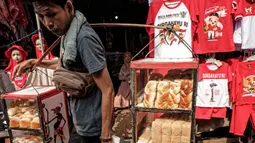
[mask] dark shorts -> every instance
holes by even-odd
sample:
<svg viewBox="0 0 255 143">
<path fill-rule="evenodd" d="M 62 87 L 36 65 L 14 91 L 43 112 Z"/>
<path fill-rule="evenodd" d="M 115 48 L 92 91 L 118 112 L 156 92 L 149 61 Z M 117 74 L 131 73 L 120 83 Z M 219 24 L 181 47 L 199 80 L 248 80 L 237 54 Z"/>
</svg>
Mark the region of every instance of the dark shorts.
<svg viewBox="0 0 255 143">
<path fill-rule="evenodd" d="M 100 136 L 86 137 L 80 135 L 74 131 L 72 131 L 71 134 L 70 138 L 69 143 L 101 143 L 100 138 Z"/>
</svg>

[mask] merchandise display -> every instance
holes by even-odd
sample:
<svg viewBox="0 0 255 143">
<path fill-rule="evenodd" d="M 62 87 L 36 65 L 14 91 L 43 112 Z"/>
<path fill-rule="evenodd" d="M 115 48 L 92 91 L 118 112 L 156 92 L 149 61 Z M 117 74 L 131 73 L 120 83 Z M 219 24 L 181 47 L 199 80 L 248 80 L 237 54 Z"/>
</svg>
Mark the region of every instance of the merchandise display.
<svg viewBox="0 0 255 143">
<path fill-rule="evenodd" d="M 163 115 L 159 118 L 155 119 L 156 120 L 151 123 L 151 126 L 145 128 L 145 129 L 142 134 L 139 138 L 137 143 L 151 142 L 154 143 L 171 143 L 175 142 L 182 143 L 189 143 L 191 138 L 191 121 L 189 116 L 185 115 L 165 115 L 167 114 Z"/>
<path fill-rule="evenodd" d="M 43 135 L 46 142 L 50 142 L 54 140 L 64 143 L 68 142 L 70 135 L 69 130 L 68 115 L 66 101 L 66 95 L 61 90 L 57 90 L 54 86 L 35 86 L 26 88 L 2 95 L 3 104 L 4 108 L 4 112 L 6 120 L 9 124 L 8 125 L 8 130 L 10 137 L 10 139 L 18 143 L 29 143 L 34 141 L 37 143 L 41 141 L 37 140 L 36 141 L 36 137 L 30 136 L 23 136 L 20 138 L 12 135 L 13 130 L 31 134 L 38 134 Z"/>
<path fill-rule="evenodd" d="M 192 92 L 196 89 L 197 75 L 198 63 L 195 59 L 192 61 L 187 60 L 186 62 L 173 60 L 161 60 L 154 58 L 148 58 L 131 62 L 131 77 L 133 102 L 132 106 L 133 126 L 134 127 L 136 117 L 138 112 L 148 112 L 148 120 L 151 125 L 151 130 L 147 128 L 141 136 L 138 135 L 139 129 L 133 127 L 133 136 L 134 142 L 142 143 L 143 142 L 162 143 L 181 142 L 179 143 L 195 142 L 195 114 L 194 112 L 196 100 L 196 92 Z M 162 116 L 158 119 L 157 113 Z M 154 115 L 153 120 L 149 115 Z"/>
<path fill-rule="evenodd" d="M 10 61 L 8 65 L 9 66 L 5 68 L 4 72 L 7 73 L 8 73 L 10 80 L 12 80 L 12 73 L 14 69 L 15 66 L 20 63 L 26 60 L 28 54 L 21 46 L 17 45 L 13 45 L 5 52 L 5 56 L 9 59 L 10 59 Z M 13 81 L 14 84 L 16 89 L 18 89 L 22 88 L 25 84 L 27 80 L 27 74 L 25 73 L 18 77 L 15 77 Z"/>
</svg>

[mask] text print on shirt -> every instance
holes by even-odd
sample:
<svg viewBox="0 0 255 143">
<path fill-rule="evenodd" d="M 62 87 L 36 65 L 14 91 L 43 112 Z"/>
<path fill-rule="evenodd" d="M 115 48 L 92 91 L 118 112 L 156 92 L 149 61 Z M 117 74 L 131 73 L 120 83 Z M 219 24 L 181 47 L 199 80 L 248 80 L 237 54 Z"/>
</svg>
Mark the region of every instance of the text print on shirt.
<svg viewBox="0 0 255 143">
<path fill-rule="evenodd" d="M 243 80 L 243 97 L 248 96 L 255 96 L 255 75 L 249 75 L 251 76 L 244 77 Z"/>
<path fill-rule="evenodd" d="M 227 10 L 225 6 L 213 6 L 215 7 L 211 7 L 205 10 L 205 14 L 206 18 L 205 19 L 204 30 L 204 34 L 207 34 L 208 37 L 207 38 L 208 41 L 217 41 L 218 38 L 223 36 L 223 35 L 222 31 L 224 27 L 222 23 L 221 24 L 222 18 L 226 17 L 227 13 Z"/>
</svg>

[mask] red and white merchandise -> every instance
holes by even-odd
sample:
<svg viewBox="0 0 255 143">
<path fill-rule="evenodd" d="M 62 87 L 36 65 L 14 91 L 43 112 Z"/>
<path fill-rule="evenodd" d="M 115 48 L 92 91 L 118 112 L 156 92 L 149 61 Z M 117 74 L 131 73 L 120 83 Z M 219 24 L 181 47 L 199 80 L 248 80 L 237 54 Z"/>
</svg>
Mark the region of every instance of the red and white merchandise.
<svg viewBox="0 0 255 143">
<path fill-rule="evenodd" d="M 193 37 L 192 33 L 194 33 L 193 23 L 197 21 L 194 6 L 194 2 L 189 0 L 169 1 L 157 0 L 151 3 L 148 15 L 146 24 L 158 26 L 163 26 L 174 25 L 176 29 L 178 29 L 177 33 L 179 37 L 184 39 L 189 45 L 192 45 L 192 41 Z M 151 39 L 156 38 L 150 45 L 150 50 L 155 50 L 150 55 L 150 57 L 159 58 L 178 58 L 183 59 L 192 58 L 192 49 L 189 50 L 173 33 L 161 29 L 153 28 L 146 28 L 147 31 Z"/>
<path fill-rule="evenodd" d="M 235 89 L 234 95 L 233 93 L 231 98 L 233 103 L 232 120 L 231 118 L 230 132 L 235 134 L 236 135 L 243 135 L 243 134 L 248 123 L 249 118 L 250 119 L 253 127 L 255 129 L 255 77 L 255 72 L 254 74 L 255 66 L 255 62 L 240 62 L 236 64 L 235 69 L 235 85 L 234 83 Z"/>
<path fill-rule="evenodd" d="M 236 85 L 235 83 L 236 90 L 234 99 L 232 102 L 236 105 L 251 104 L 255 104 L 255 72 L 254 74 L 255 66 L 255 62 L 240 62 L 236 65 L 235 70 L 235 78 Z"/>
<path fill-rule="evenodd" d="M 195 53 L 200 54 L 212 53 L 223 52 L 230 52 L 235 50 L 233 39 L 233 24 L 232 15 L 234 11 L 232 3 L 232 0 L 197 0 L 197 9 L 196 13 L 199 17 L 200 21 L 199 19 L 198 27 L 196 35 L 196 42 L 194 42 L 194 49 Z"/>
<path fill-rule="evenodd" d="M 242 44 L 241 48 L 244 49 L 254 49 L 255 47 L 255 32 L 254 34 L 255 28 L 255 3 L 252 3 L 246 0 L 239 0 L 237 4 L 237 9 L 235 13 L 235 19 L 237 22 L 235 29 L 234 35 L 234 39 L 235 43 L 239 43 Z"/>
<path fill-rule="evenodd" d="M 218 69 L 214 70 L 210 70 L 210 64 L 204 63 L 203 63 L 199 65 L 198 86 L 197 94 L 196 107 L 196 118 L 199 119 L 209 119 L 212 117 L 220 118 L 224 118 L 226 115 L 226 108 L 229 107 L 229 93 L 228 89 L 229 82 L 233 81 L 232 80 L 232 77 L 230 68 L 228 64 L 224 62 L 222 62 L 222 64 Z"/>
</svg>

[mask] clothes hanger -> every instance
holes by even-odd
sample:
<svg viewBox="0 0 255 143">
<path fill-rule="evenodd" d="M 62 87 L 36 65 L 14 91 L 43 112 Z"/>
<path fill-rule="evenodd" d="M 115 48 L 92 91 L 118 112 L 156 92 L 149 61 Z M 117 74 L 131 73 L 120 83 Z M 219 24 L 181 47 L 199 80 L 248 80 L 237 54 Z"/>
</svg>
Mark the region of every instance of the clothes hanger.
<svg viewBox="0 0 255 143">
<path fill-rule="evenodd" d="M 221 61 L 217 60 L 215 57 L 215 53 L 214 53 L 209 56 L 211 57 L 206 60 L 206 63 L 209 63 L 211 65 L 207 65 L 208 69 L 212 70 L 216 70 L 222 65 Z"/>
<path fill-rule="evenodd" d="M 248 51 L 249 53 L 249 57 L 247 58 L 246 59 L 244 62 L 248 62 L 255 61 L 255 56 L 254 51 L 250 50 L 252 51 Z"/>
</svg>

